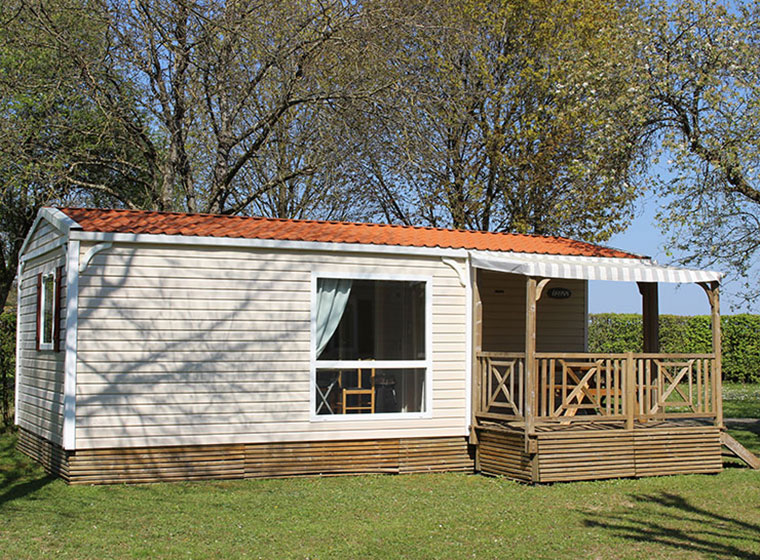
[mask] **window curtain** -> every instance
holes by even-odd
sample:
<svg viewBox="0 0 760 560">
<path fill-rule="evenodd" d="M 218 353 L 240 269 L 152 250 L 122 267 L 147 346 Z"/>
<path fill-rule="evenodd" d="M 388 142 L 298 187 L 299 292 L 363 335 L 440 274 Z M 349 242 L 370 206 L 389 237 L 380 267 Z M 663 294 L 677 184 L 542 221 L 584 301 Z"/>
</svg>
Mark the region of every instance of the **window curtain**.
<svg viewBox="0 0 760 560">
<path fill-rule="evenodd" d="M 342 279 L 318 278 L 317 291 L 316 334 L 316 356 L 319 357 L 336 330 L 345 310 L 350 293 L 352 284 L 352 280 Z"/>
</svg>

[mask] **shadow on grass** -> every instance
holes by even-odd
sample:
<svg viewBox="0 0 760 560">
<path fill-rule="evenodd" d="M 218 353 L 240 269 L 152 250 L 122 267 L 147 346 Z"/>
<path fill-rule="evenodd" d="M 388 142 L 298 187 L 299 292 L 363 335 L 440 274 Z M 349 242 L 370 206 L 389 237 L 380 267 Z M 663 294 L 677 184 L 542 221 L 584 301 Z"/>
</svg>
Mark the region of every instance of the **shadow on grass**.
<svg viewBox="0 0 760 560">
<path fill-rule="evenodd" d="M 0 509 L 4 505 L 14 500 L 28 496 L 39 490 L 58 478 L 52 475 L 45 475 L 25 482 L 14 481 L 0 494 Z"/>
<path fill-rule="evenodd" d="M 584 522 L 587 527 L 599 528 L 612 533 L 617 537 L 634 541 L 651 543 L 683 551 L 689 551 L 712 558 L 742 558 L 750 560 L 760 560 L 760 525 L 725 516 L 695 505 L 677 494 L 666 493 L 659 495 L 643 495 L 631 496 L 638 505 L 632 510 L 606 516 L 604 520 L 597 518 L 590 518 Z"/>
<path fill-rule="evenodd" d="M 760 419 L 730 419 L 725 421 L 726 427 L 730 430 L 739 430 L 751 432 L 755 434 L 760 435 Z"/>
<path fill-rule="evenodd" d="M 25 497 L 39 490 L 56 479 L 55 476 L 44 473 L 41 468 L 15 449 L 16 438 L 13 433 L 0 434 L 0 507 L 14 500 Z"/>
</svg>

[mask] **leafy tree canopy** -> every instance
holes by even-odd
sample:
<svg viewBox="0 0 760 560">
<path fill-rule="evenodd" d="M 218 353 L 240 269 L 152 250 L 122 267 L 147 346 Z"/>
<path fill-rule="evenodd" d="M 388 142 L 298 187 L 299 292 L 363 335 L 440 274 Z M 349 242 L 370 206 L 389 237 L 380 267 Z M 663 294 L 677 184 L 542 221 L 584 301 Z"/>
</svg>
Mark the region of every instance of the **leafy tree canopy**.
<svg viewBox="0 0 760 560">
<path fill-rule="evenodd" d="M 388 60 L 397 85 L 384 100 L 386 119 L 374 128 L 358 164 L 363 180 L 372 185 L 388 220 L 465 228 L 568 235 L 601 242 L 626 226 L 637 191 L 634 180 L 642 168 L 641 115 L 638 92 L 628 86 L 635 78 L 635 43 L 619 40 L 636 21 L 637 13 L 620 2 L 591 2 L 580 0 L 565 2 L 456 0 L 422 8 L 405 1 L 394 14 L 402 33 L 385 41 Z"/>
<path fill-rule="evenodd" d="M 650 182 L 644 173 L 659 150 L 670 162 L 675 179 L 657 186 L 672 202 L 661 218 L 672 234 L 672 247 L 699 264 L 726 267 L 746 275 L 758 255 L 760 192 L 757 187 L 759 111 L 758 6 L 754 3 L 723 4 L 710 0 L 645 3 L 629 0 L 547 2 L 540 0 L 389 0 L 251 3 L 234 0 L 6 0 L 0 7 L 0 190 L 2 200 L 0 286 L 9 286 L 15 269 L 15 255 L 38 207 L 52 202 L 316 218 L 355 219 L 571 236 L 601 242 L 627 226 L 636 199 Z"/>
<path fill-rule="evenodd" d="M 760 6 L 756 3 L 723 3 L 706 0 L 684 0 L 674 3 L 656 3 L 645 12 L 645 25 L 638 36 L 642 69 L 640 85 L 650 113 L 646 131 L 660 141 L 672 178 L 660 180 L 659 190 L 671 202 L 659 215 L 670 234 L 670 247 L 683 256 L 682 262 L 718 267 L 746 280 L 746 296 L 752 300 L 760 295 L 758 279 L 749 276 L 752 266 L 758 262 L 760 242 Z"/>
</svg>

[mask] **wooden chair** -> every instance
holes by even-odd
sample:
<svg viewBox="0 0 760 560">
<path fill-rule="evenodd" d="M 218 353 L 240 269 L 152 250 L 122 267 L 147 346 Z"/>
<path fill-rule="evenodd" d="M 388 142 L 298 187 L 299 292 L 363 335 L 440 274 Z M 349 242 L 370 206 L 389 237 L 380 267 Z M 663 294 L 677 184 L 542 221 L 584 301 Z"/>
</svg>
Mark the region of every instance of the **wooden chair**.
<svg viewBox="0 0 760 560">
<path fill-rule="evenodd" d="M 363 381 L 362 369 L 357 369 L 357 385 L 354 387 L 342 387 L 342 413 L 346 414 L 350 412 L 364 412 L 375 413 L 375 368 L 370 369 L 370 377 L 369 386 L 364 386 Z M 350 402 L 355 398 L 355 402 Z M 368 401 L 366 397 L 369 397 Z"/>
<path fill-rule="evenodd" d="M 321 385 L 317 382 L 317 395 L 318 399 L 316 409 L 316 414 L 320 414 L 324 410 L 329 414 L 334 414 L 339 413 L 339 409 L 340 403 L 337 397 L 337 390 L 340 385 L 341 374 L 337 373 L 328 383 Z"/>
</svg>

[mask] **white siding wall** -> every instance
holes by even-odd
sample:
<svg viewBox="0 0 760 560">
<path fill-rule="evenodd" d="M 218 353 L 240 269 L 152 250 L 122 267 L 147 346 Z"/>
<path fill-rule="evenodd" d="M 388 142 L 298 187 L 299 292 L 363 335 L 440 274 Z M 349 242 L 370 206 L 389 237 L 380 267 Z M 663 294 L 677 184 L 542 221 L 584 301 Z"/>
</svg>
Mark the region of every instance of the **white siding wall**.
<svg viewBox="0 0 760 560">
<path fill-rule="evenodd" d="M 453 270 L 438 259 L 325 253 L 114 244 L 113 248 L 97 254 L 80 278 L 78 342 L 76 429 L 77 448 L 398 437 L 466 435 L 466 293 Z M 310 422 L 310 290 L 312 269 L 374 274 L 424 275 L 433 276 L 433 403 L 432 418 L 414 419 L 347 418 L 339 421 Z M 82 254 L 90 247 L 83 243 Z"/>
<path fill-rule="evenodd" d="M 19 292 L 20 312 L 18 327 L 20 334 L 20 382 L 18 398 L 18 426 L 58 444 L 62 444 L 64 376 L 64 351 L 36 350 L 37 300 L 37 274 L 53 271 L 57 267 L 65 264 L 64 248 L 58 248 L 26 263 L 22 275 Z M 27 247 L 27 252 L 53 246 L 63 236 L 46 221 L 41 221 Z M 66 303 L 66 279 L 64 271 L 61 286 L 62 290 L 59 336 L 65 339 Z"/>
<path fill-rule="evenodd" d="M 51 246 L 62 239 L 62 235 L 58 229 L 49 222 L 43 219 L 39 221 L 36 229 L 26 248 L 25 253 L 30 253 L 38 249 Z"/>
</svg>

